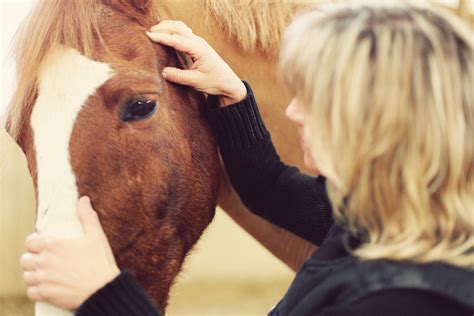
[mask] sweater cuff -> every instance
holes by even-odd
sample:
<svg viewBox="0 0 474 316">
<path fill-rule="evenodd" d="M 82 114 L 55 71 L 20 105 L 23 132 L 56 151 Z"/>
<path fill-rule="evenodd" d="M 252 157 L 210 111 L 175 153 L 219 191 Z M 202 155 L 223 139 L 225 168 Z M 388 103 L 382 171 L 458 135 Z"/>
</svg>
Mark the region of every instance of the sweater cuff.
<svg viewBox="0 0 474 316">
<path fill-rule="evenodd" d="M 257 104 L 250 86 L 247 82 L 243 81 L 247 90 L 247 97 L 242 101 L 232 105 L 220 108 L 213 108 L 208 110 L 209 119 L 212 127 L 216 135 L 221 150 L 240 150 L 249 148 L 259 143 L 264 139 L 269 138 L 269 133 L 266 128 L 260 115 Z"/>
<path fill-rule="evenodd" d="M 131 316 L 136 315 L 152 315 L 157 316 L 161 315 L 150 302 L 143 290 L 138 284 L 130 272 L 125 270 L 113 280 L 100 289 L 91 296 L 80 306 L 75 315 L 80 316 L 86 316 L 99 315 L 104 316 L 127 315 Z"/>
</svg>

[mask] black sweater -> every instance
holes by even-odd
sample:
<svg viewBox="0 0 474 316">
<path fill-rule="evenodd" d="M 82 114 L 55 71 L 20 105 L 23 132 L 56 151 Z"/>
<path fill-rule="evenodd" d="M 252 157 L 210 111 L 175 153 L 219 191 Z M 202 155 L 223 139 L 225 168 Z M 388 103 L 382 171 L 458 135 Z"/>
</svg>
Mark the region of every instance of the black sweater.
<svg viewBox="0 0 474 316">
<path fill-rule="evenodd" d="M 321 247 L 316 254 L 320 260 L 330 260 L 344 257 L 348 255 L 342 241 L 342 230 L 333 223 L 329 202 L 325 186 L 325 179 L 313 177 L 300 173 L 297 168 L 288 166 L 282 163 L 273 146 L 270 136 L 261 119 L 251 89 L 247 85 L 248 95 L 246 99 L 234 105 L 209 111 L 210 122 L 215 132 L 226 169 L 233 185 L 244 204 L 254 213 L 279 226 L 284 228 Z M 455 302 L 428 292 L 409 289 L 384 291 L 361 299 L 355 303 L 321 311 L 318 315 L 334 316 L 347 315 L 355 316 L 362 315 L 471 315 L 471 311 Z M 77 311 L 77 315 L 125 315 L 129 316 L 162 315 L 150 303 L 143 291 L 129 272 L 124 271 L 115 279 L 90 297 Z"/>
</svg>

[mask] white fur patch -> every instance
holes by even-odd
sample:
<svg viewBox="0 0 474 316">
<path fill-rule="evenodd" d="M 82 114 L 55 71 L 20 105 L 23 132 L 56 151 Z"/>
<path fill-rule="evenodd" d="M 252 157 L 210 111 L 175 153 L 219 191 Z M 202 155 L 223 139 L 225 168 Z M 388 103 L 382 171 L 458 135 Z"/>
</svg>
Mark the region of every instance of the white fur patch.
<svg viewBox="0 0 474 316">
<path fill-rule="evenodd" d="M 60 237 L 79 237 L 83 234 L 76 210 L 78 195 L 75 176 L 70 163 L 69 144 L 75 121 L 78 114 L 89 97 L 112 76 L 112 71 L 108 64 L 96 62 L 85 57 L 76 50 L 60 46 L 46 60 L 40 73 L 38 96 L 32 112 L 30 123 L 34 133 L 34 140 L 36 155 L 38 186 L 38 204 L 36 226 L 37 231 L 42 234 Z M 36 304 L 36 315 L 71 315 L 71 313 L 62 311 L 46 304 Z"/>
</svg>

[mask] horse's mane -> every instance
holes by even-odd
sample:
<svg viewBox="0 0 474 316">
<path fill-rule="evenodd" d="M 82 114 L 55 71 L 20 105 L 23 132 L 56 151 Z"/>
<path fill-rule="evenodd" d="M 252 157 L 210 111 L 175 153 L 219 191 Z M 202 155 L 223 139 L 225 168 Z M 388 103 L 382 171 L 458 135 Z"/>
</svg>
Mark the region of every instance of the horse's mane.
<svg viewBox="0 0 474 316">
<path fill-rule="evenodd" d="M 291 20 L 298 12 L 318 3 L 337 2 L 350 2 L 354 0 L 201 0 L 204 4 L 206 11 L 214 17 L 224 31 L 235 40 L 236 43 L 245 51 L 261 51 L 266 55 L 275 57 L 278 52 L 280 39 L 284 30 Z M 472 24 L 474 20 L 473 15 L 468 12 L 468 6 L 465 2 L 461 0 L 457 9 L 451 8 L 449 9 L 455 12 L 462 16 Z"/>
<path fill-rule="evenodd" d="M 268 56 L 276 56 L 278 52 L 280 39 L 284 30 L 296 13 L 308 7 L 316 2 L 322 2 L 323 0 L 316 1 L 314 0 L 267 0 L 263 1 L 255 0 L 204 0 L 206 11 L 212 14 L 223 30 L 234 39 L 237 44 L 245 51 L 259 51 Z"/>
</svg>

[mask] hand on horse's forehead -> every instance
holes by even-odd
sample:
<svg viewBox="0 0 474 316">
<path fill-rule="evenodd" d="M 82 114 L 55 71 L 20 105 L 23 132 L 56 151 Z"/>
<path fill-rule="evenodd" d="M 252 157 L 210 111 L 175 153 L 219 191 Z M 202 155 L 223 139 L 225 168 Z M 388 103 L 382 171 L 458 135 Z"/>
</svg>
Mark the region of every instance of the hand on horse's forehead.
<svg viewBox="0 0 474 316">
<path fill-rule="evenodd" d="M 165 67 L 163 71 L 163 77 L 169 81 L 190 86 L 201 92 L 213 95 L 218 95 L 222 105 L 229 105 L 240 101 L 245 98 L 247 92 L 243 83 L 230 67 L 205 40 L 193 33 L 191 29 L 182 22 L 178 21 L 164 21 L 151 28 L 150 32 L 146 32 L 150 39 L 158 43 L 175 48 L 175 49 L 188 55 L 193 61 L 193 65 L 191 69 L 185 70 L 172 67 Z"/>
</svg>

